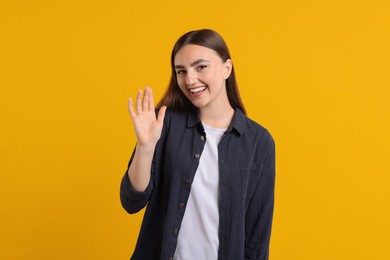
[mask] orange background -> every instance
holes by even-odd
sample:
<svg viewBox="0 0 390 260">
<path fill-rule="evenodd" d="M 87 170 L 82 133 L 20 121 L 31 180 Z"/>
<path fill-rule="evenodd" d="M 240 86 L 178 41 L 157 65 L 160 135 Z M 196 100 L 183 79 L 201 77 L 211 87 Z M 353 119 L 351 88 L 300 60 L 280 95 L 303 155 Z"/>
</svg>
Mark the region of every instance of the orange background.
<svg viewBox="0 0 390 260">
<path fill-rule="evenodd" d="M 136 141 L 127 109 L 127 98 L 146 85 L 152 86 L 157 97 L 161 96 L 168 82 L 170 72 L 169 57 L 172 46 L 179 36 L 192 29 L 213 28 L 225 38 L 232 54 L 243 99 L 250 116 L 270 130 L 277 143 L 277 179 L 275 213 L 271 245 L 271 260 L 390 259 L 389 245 L 390 237 L 389 183 L 390 127 L 389 77 L 390 43 L 390 2 L 378 0 L 352 1 L 307 1 L 183 1 L 3 1 L 0 7 L 0 259 L 128 259 L 134 247 L 143 213 L 129 216 L 121 207 L 119 200 L 119 184 Z"/>
</svg>

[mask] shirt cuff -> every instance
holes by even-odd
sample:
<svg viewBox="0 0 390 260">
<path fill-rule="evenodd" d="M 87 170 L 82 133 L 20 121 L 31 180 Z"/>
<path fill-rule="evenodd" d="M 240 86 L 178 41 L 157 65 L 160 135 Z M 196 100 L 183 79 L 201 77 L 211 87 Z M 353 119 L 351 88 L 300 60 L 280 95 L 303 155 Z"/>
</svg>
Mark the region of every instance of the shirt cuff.
<svg viewBox="0 0 390 260">
<path fill-rule="evenodd" d="M 141 200 L 145 200 L 150 194 L 151 190 L 151 185 L 150 181 L 145 191 L 139 191 L 135 190 L 131 183 L 127 172 L 126 172 L 122 179 L 122 184 L 121 188 L 129 199 L 133 200 L 137 200 L 137 201 Z"/>
</svg>

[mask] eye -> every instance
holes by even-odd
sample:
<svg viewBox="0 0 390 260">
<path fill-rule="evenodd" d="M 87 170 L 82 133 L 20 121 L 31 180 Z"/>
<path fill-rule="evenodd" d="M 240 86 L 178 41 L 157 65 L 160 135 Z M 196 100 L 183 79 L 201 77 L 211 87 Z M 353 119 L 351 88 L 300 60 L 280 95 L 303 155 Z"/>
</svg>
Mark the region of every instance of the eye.
<svg viewBox="0 0 390 260">
<path fill-rule="evenodd" d="M 207 65 L 201 65 L 196 68 L 198 69 L 196 70 L 201 71 L 207 68 Z"/>
<path fill-rule="evenodd" d="M 176 73 L 178 75 L 183 75 L 187 72 L 184 70 L 177 70 Z"/>
</svg>

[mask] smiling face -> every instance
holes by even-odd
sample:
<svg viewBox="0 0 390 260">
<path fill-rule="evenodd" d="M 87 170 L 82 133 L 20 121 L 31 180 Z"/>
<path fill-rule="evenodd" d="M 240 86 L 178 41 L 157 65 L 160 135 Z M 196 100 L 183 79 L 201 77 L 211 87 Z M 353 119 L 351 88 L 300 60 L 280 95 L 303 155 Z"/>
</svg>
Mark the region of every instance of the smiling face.
<svg viewBox="0 0 390 260">
<path fill-rule="evenodd" d="M 230 59 L 223 61 L 220 57 L 214 50 L 198 45 L 188 44 L 181 48 L 177 53 L 174 59 L 174 64 L 176 75 L 178 85 L 183 93 L 191 102 L 194 106 L 200 109 L 218 107 L 218 109 L 224 108 L 223 106 L 231 107 L 227 96 L 226 87 L 226 80 L 230 75 L 232 68 L 232 63 Z"/>
</svg>

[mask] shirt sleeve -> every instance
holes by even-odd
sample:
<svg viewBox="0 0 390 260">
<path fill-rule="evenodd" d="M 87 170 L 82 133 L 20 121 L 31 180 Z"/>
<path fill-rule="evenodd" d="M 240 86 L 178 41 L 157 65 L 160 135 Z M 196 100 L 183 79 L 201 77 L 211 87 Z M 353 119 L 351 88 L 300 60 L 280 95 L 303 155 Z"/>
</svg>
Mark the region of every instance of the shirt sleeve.
<svg viewBox="0 0 390 260">
<path fill-rule="evenodd" d="M 167 129 L 169 124 L 170 113 L 171 112 L 167 111 L 164 118 L 164 122 L 161 136 L 159 140 L 156 145 L 155 152 L 153 158 L 151 167 L 150 180 L 148 185 L 144 192 L 140 192 L 135 190 L 131 183 L 127 173 L 130 166 L 134 157 L 135 148 L 129 161 L 127 169 L 121 181 L 120 188 L 120 198 L 122 206 L 127 212 L 131 214 L 136 213 L 142 209 L 147 205 L 152 194 L 155 186 L 154 181 L 155 175 L 160 170 L 162 149 L 161 143 L 165 143 L 164 138 L 167 133 Z M 158 115 L 158 110 L 156 110 L 156 118 Z"/>
<path fill-rule="evenodd" d="M 274 204 L 275 171 L 275 144 L 273 139 L 270 134 L 263 162 L 263 167 L 261 167 L 260 178 L 252 198 L 251 197 L 246 214 L 245 241 L 245 259 L 268 260 L 269 254 L 269 247 L 273 214 Z"/>
<path fill-rule="evenodd" d="M 142 192 L 136 191 L 132 185 L 128 176 L 128 169 L 127 169 L 122 179 L 120 187 L 120 198 L 122 206 L 128 213 L 132 214 L 137 212 L 144 208 L 149 200 L 149 198 L 152 192 L 153 188 L 152 174 L 148 185 L 146 189 Z M 135 149 L 134 150 L 129 163 L 127 168 L 129 168 L 134 157 Z M 153 173 L 154 167 L 154 161 L 153 160 L 151 169 Z"/>
</svg>

